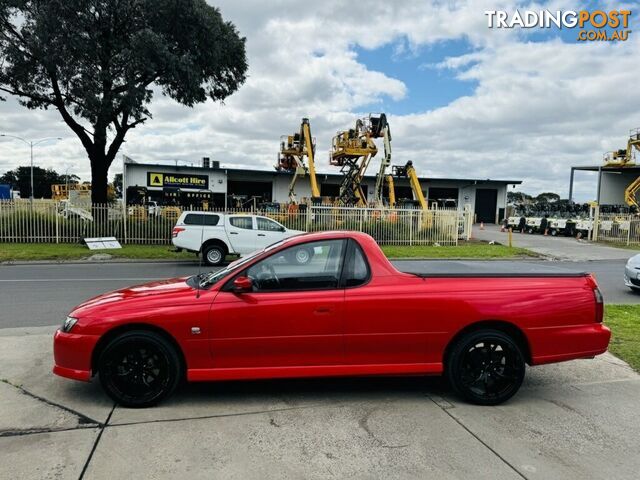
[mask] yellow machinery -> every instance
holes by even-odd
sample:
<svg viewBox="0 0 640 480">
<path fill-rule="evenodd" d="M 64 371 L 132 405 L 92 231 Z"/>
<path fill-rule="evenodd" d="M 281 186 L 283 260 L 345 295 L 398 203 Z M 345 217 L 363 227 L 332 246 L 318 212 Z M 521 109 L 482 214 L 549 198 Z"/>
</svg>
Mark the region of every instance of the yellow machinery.
<svg viewBox="0 0 640 480">
<path fill-rule="evenodd" d="M 366 118 L 357 120 L 354 128 L 340 132 L 333 138 L 329 164 L 340 167 L 344 176 L 340 186 L 339 196 L 338 200 L 341 204 L 350 205 L 366 206 L 366 199 L 361 185 L 362 179 L 372 158 L 376 155 L 378 150 L 373 139 L 388 135 L 388 127 L 385 114 L 376 115 L 371 114 Z"/>
<path fill-rule="evenodd" d="M 52 200 L 56 201 L 69 199 L 69 191 L 75 191 L 82 195 L 87 195 L 87 196 L 91 194 L 91 184 L 86 183 L 82 184 L 78 183 L 70 183 L 66 184 L 51 184 Z"/>
<path fill-rule="evenodd" d="M 309 119 L 304 117 L 301 122 L 300 133 L 281 137 L 280 151 L 278 157 L 277 170 L 293 173 L 293 177 L 289 186 L 289 198 L 291 203 L 297 203 L 295 192 L 295 185 L 298 177 L 308 175 L 310 180 L 311 192 L 312 199 L 318 199 L 320 196 L 320 191 L 316 176 L 314 159 L 315 153 L 315 139 L 311 135 Z M 305 165 L 304 159 L 305 155 L 308 159 L 308 165 Z"/>
<path fill-rule="evenodd" d="M 376 181 L 374 193 L 374 201 L 379 206 L 383 206 L 383 187 L 387 169 L 391 164 L 391 136 L 389 124 L 387 121 L 385 114 L 380 114 L 377 129 L 378 127 L 379 132 L 378 136 L 383 137 L 384 152 L 384 156 L 381 161 L 379 171 L 376 177 Z"/>
<path fill-rule="evenodd" d="M 393 209 L 394 208 L 396 203 L 395 190 L 393 175 L 387 175 L 385 176 L 388 187 L 389 208 Z"/>
<path fill-rule="evenodd" d="M 630 131 L 629 139 L 626 150 L 621 149 L 613 152 L 608 152 L 604 154 L 604 160 L 605 166 L 613 166 L 622 167 L 635 165 L 634 148 L 640 150 L 640 128 L 637 128 Z"/>
<path fill-rule="evenodd" d="M 636 194 L 640 188 L 640 177 L 638 177 L 625 189 L 625 193 L 624 195 L 627 205 L 636 207 L 636 209 L 640 210 L 640 205 L 636 199 Z"/>
<path fill-rule="evenodd" d="M 417 174 L 413 165 L 412 161 L 408 161 L 405 166 L 393 166 L 393 175 L 397 177 L 407 177 L 413 192 L 415 198 L 423 210 L 428 210 L 428 205 L 421 188 Z M 391 199 L 391 192 L 390 197 Z M 394 199 L 395 201 L 395 194 Z"/>
<path fill-rule="evenodd" d="M 640 127 L 630 131 L 629 139 L 625 150 L 620 150 L 613 152 L 607 152 L 604 156 L 605 166 L 624 167 L 635 165 L 635 150 L 640 150 Z M 636 195 L 640 189 L 640 177 L 638 177 L 626 188 L 624 193 L 625 201 L 629 206 L 633 206 L 640 210 L 640 205 L 636 199 Z"/>
</svg>

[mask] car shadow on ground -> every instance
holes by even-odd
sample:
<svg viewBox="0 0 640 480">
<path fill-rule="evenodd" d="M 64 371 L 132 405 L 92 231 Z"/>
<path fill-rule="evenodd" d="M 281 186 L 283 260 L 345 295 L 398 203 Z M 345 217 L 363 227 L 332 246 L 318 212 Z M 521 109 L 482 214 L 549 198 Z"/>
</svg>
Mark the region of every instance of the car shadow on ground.
<svg viewBox="0 0 640 480">
<path fill-rule="evenodd" d="M 408 377 L 369 377 L 290 379 L 189 383 L 183 384 L 169 401 L 182 402 L 207 402 L 213 400 L 227 402 L 269 401 L 277 398 L 287 404 L 298 404 L 327 401 L 355 402 L 398 396 L 409 397 L 442 396 L 451 392 L 445 378 L 432 376 L 410 376 Z"/>
</svg>

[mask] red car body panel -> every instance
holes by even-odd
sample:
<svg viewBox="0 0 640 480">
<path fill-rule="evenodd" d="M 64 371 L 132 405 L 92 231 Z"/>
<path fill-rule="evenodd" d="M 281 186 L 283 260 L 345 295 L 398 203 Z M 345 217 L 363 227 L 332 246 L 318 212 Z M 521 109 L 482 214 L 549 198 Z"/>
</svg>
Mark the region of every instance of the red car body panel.
<svg viewBox="0 0 640 480">
<path fill-rule="evenodd" d="M 306 242 L 335 238 L 351 238 L 359 244 L 368 260 L 371 275 L 367 283 L 359 287 L 312 291 L 235 293 L 221 290 L 222 284 L 239 273 L 234 272 L 214 286 L 198 291 L 179 278 L 136 286 L 97 296 L 70 312 L 78 321 L 69 333 L 57 331 L 54 338 L 55 374 L 87 382 L 92 376 L 93 354 L 101 339 L 120 328 L 150 328 L 164 332 L 175 341 L 185 359 L 188 381 L 359 375 L 441 374 L 447 345 L 464 329 L 480 322 L 499 322 L 519 330 L 526 342 L 529 363 L 533 365 L 595 356 L 606 351 L 610 337 L 610 330 L 601 323 L 601 305 L 596 304 L 594 279 L 587 275 L 545 276 L 418 276 L 397 271 L 370 236 L 356 232 L 323 232 L 292 237 L 278 247 L 255 258 L 247 266 L 281 249 Z"/>
</svg>

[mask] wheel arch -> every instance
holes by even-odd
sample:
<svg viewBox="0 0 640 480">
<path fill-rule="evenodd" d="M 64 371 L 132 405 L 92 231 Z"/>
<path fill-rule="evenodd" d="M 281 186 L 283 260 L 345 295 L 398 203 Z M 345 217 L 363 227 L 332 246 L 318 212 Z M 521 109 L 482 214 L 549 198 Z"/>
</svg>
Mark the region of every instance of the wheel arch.
<svg viewBox="0 0 640 480">
<path fill-rule="evenodd" d="M 469 333 L 484 329 L 492 329 L 500 331 L 510 336 L 518 345 L 522 350 L 525 357 L 525 362 L 530 365 L 532 360 L 530 346 L 527 338 L 522 329 L 512 323 L 501 320 L 484 320 L 469 324 L 457 332 L 448 343 L 443 354 L 443 365 L 447 362 L 451 350 L 456 343 L 465 335 Z"/>
<path fill-rule="evenodd" d="M 213 246 L 213 245 L 220 246 L 224 251 L 225 255 L 230 253 L 229 252 L 229 248 L 225 241 L 222 240 L 217 238 L 213 238 L 215 239 L 209 239 L 202 243 L 201 247 L 200 248 L 200 253 L 202 253 L 206 247 Z"/>
<path fill-rule="evenodd" d="M 109 330 L 101 336 L 93 350 L 91 358 L 91 369 L 92 375 L 96 375 L 98 360 L 100 355 L 104 349 L 112 340 L 125 333 L 132 331 L 143 331 L 155 333 L 161 336 L 171 344 L 175 348 L 181 363 L 180 367 L 184 376 L 187 367 L 185 355 L 180 345 L 172 335 L 164 329 L 147 323 L 128 323 L 123 325 L 117 326 Z"/>
</svg>

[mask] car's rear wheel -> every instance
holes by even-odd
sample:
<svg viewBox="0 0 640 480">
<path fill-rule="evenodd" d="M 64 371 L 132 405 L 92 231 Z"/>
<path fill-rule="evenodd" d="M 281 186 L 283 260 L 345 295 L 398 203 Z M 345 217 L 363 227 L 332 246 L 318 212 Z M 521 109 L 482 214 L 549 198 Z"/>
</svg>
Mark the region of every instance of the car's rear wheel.
<svg viewBox="0 0 640 480">
<path fill-rule="evenodd" d="M 497 405 L 511 398 L 519 389 L 523 381 L 525 372 L 525 360 L 521 349 L 514 339 L 502 331 L 490 329 L 484 329 L 468 333 L 458 340 L 451 350 L 446 361 L 446 375 L 455 392 L 470 402 L 482 405 Z"/>
<path fill-rule="evenodd" d="M 288 260 L 291 263 L 295 263 L 299 265 L 304 265 L 310 262 L 314 256 L 314 252 L 312 249 L 305 247 L 299 247 L 301 248 L 294 249 L 289 253 Z"/>
<path fill-rule="evenodd" d="M 224 248 L 218 245 L 211 245 L 204 248 L 203 252 L 203 256 L 204 260 L 207 265 L 215 266 L 219 265 L 224 261 L 225 257 L 225 253 Z"/>
<path fill-rule="evenodd" d="M 103 388 L 110 397 L 122 406 L 136 408 L 147 407 L 156 404 L 171 394 L 179 383 L 182 376 L 182 370 L 180 357 L 174 346 L 162 336 L 154 332 L 142 331 L 131 331 L 123 334 L 111 340 L 100 354 L 98 362 L 98 374 Z"/>
</svg>

